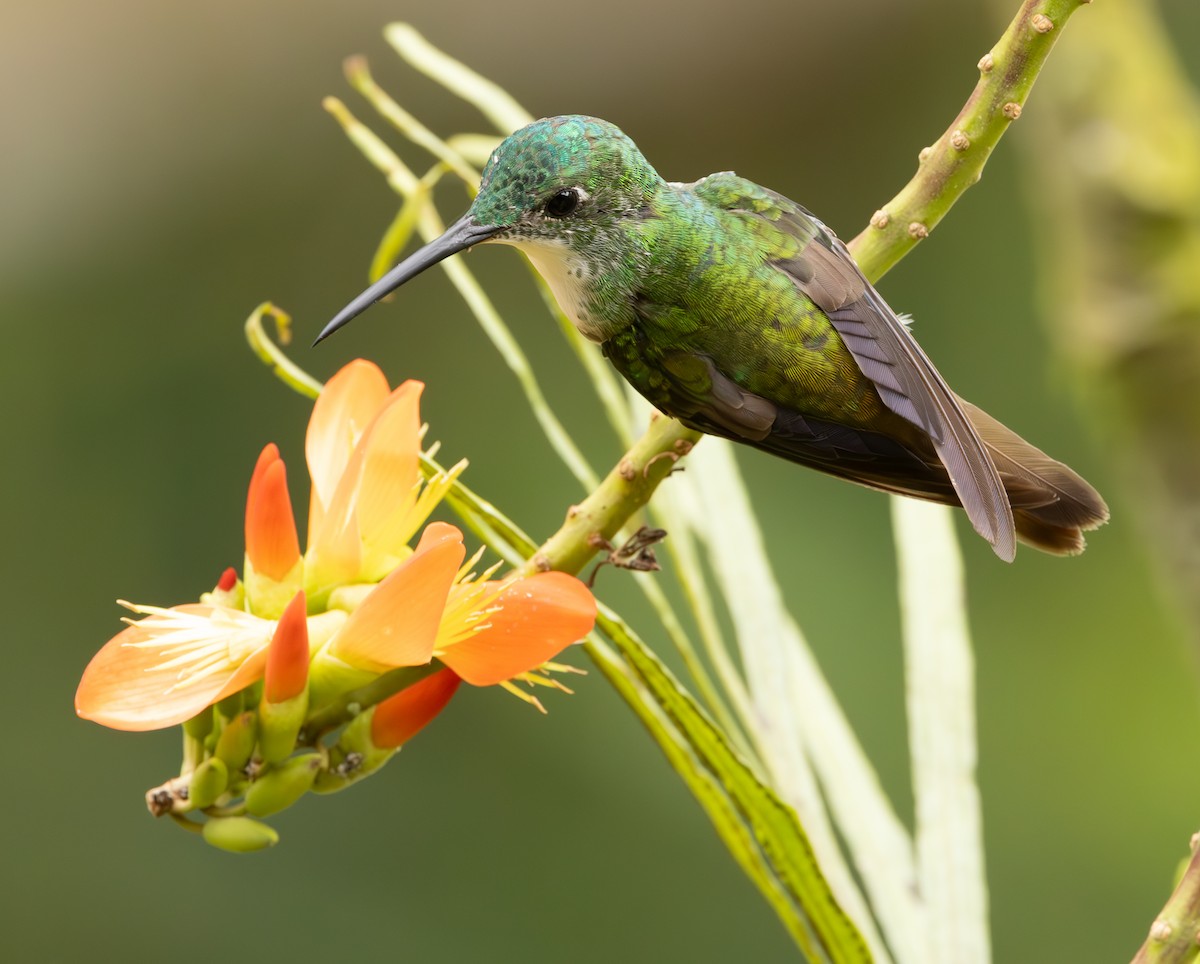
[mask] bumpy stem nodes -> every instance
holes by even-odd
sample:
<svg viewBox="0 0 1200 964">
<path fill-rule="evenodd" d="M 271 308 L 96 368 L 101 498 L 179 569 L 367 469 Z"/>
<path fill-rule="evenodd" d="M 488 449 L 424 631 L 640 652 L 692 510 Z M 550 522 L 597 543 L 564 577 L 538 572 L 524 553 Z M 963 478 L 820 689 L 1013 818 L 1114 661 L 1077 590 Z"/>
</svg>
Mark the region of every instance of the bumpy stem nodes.
<svg viewBox="0 0 1200 964">
<path fill-rule="evenodd" d="M 965 190 L 978 180 L 989 155 L 1012 120 L 1018 117 L 1040 68 L 1069 16 L 1088 0 L 1027 0 L 996 46 L 978 62 L 981 78 L 966 104 L 938 141 L 921 152 L 918 172 L 896 197 L 871 218 L 871 227 L 859 235 L 849 246 L 869 279 L 881 276 L 931 231 Z"/>
<path fill-rule="evenodd" d="M 701 435 L 672 419 L 658 417 L 652 421 L 646 433 L 626 454 L 596 489 L 580 504 L 571 508 L 563 525 L 539 550 L 520 572 L 523 576 L 547 569 L 578 573 L 604 542 L 611 539 L 634 512 L 644 506 L 658 485 L 673 470 L 675 459 L 660 457 L 667 453 L 673 455 L 694 445 Z"/>
<path fill-rule="evenodd" d="M 1180 964 L 1196 960 L 1200 952 L 1200 868 L 1200 851 L 1196 848 L 1197 837 L 1193 836 L 1192 856 L 1183 875 L 1170 898 L 1150 927 L 1146 940 L 1133 960 L 1133 964 Z"/>
</svg>

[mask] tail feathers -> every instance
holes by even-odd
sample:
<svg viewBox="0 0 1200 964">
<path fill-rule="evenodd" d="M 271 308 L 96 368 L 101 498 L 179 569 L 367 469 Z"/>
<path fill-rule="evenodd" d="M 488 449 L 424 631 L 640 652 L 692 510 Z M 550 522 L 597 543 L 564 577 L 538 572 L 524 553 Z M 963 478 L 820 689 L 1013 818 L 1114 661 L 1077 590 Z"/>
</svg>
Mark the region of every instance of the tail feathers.
<svg viewBox="0 0 1200 964">
<path fill-rule="evenodd" d="M 960 403 L 984 442 L 1005 486 L 1013 511 L 1018 536 L 1023 542 L 1050 553 L 1065 555 L 1079 554 L 1085 547 L 1083 532 L 1097 527 L 1109 520 L 1109 510 L 1098 492 L 1070 468 L 1051 458 L 974 405 L 960 399 Z"/>
</svg>

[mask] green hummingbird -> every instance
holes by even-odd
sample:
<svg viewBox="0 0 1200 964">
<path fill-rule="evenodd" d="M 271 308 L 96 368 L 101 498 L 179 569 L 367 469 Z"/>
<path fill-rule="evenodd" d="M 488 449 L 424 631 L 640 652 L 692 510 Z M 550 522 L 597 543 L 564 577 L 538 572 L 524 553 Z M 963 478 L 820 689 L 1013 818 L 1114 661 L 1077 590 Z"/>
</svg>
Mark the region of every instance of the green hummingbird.
<svg viewBox="0 0 1200 964">
<path fill-rule="evenodd" d="M 1075 554 L 1084 548 L 1083 532 L 1108 520 L 1106 503 L 1086 481 L 950 390 L 900 317 L 865 279 L 843 242 L 803 206 L 732 173 L 717 173 L 688 184 L 664 181 L 629 137 L 609 122 L 579 114 L 537 120 L 500 143 L 485 166 L 479 192 L 465 215 L 348 304 L 320 333 L 318 342 L 424 269 L 480 242 L 501 242 L 521 249 L 548 283 L 563 310 L 630 383 L 658 409 L 697 430 L 724 437 L 871 488 L 964 508 L 973 526 L 1006 562 L 1015 558 L 1016 538 L 1052 554 Z"/>
</svg>

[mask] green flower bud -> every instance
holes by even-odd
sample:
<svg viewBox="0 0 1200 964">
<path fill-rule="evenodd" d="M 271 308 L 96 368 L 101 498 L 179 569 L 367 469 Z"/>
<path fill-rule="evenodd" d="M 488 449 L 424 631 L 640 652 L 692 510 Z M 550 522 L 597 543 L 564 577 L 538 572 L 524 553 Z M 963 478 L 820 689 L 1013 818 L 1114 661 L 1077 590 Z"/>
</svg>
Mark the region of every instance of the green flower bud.
<svg viewBox="0 0 1200 964">
<path fill-rule="evenodd" d="M 315 751 L 300 754 L 263 773 L 246 789 L 245 804 L 248 813 L 257 816 L 267 816 L 281 811 L 289 807 L 312 788 L 315 779 L 323 764 L 322 755 Z"/>
<path fill-rule="evenodd" d="M 202 832 L 204 839 L 211 845 L 223 850 L 235 853 L 251 852 L 268 848 L 278 843 L 278 834 L 274 829 L 267 825 L 247 817 L 210 818 L 204 825 Z"/>
<path fill-rule="evenodd" d="M 239 714 L 229 721 L 219 735 L 215 749 L 215 755 L 224 761 L 231 773 L 242 770 L 250 760 L 257 738 L 257 714 L 249 710 Z"/>
<path fill-rule="evenodd" d="M 286 760 L 294 750 L 298 733 L 304 722 L 308 707 L 308 692 L 306 688 L 296 696 L 278 703 L 272 703 L 264 697 L 259 704 L 259 753 L 265 762 L 274 764 Z"/>
<path fill-rule="evenodd" d="M 182 725 L 184 733 L 189 737 L 202 741 L 211 733 L 213 726 L 213 711 L 211 707 L 207 707 Z"/>
<path fill-rule="evenodd" d="M 217 721 L 219 725 L 225 726 L 244 709 L 243 691 L 238 691 L 226 697 L 215 704 L 214 708 L 217 715 Z"/>
<path fill-rule="evenodd" d="M 320 707 L 341 695 L 365 685 L 378 677 L 379 673 L 353 666 L 333 655 L 327 646 L 316 652 L 312 659 L 309 668 L 310 706 Z"/>
<path fill-rule="evenodd" d="M 396 753 L 399 748 L 380 748 L 375 746 L 371 739 L 371 720 L 374 712 L 373 708 L 355 717 L 344 729 L 338 742 L 329 752 L 329 766 L 319 774 L 314 787 L 314 792 L 325 794 L 339 791 L 378 770 Z"/>
<path fill-rule="evenodd" d="M 202 762 L 193 773 L 188 792 L 188 805 L 190 809 L 203 809 L 213 804 L 227 788 L 229 781 L 229 771 L 224 761 L 218 757 L 210 757 Z"/>
</svg>

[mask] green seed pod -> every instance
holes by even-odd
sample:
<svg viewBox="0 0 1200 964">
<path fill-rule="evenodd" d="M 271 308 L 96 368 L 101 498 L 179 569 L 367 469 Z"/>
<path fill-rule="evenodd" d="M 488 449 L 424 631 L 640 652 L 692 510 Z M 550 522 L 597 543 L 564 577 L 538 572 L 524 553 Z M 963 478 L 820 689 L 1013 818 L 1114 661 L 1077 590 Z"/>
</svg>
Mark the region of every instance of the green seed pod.
<svg viewBox="0 0 1200 964">
<path fill-rule="evenodd" d="M 229 782 L 229 771 L 224 761 L 218 757 L 212 757 L 203 761 L 192 774 L 188 795 L 188 805 L 190 809 L 202 809 L 212 805 L 225 790 Z"/>
<path fill-rule="evenodd" d="M 210 818 L 204 825 L 202 832 L 204 838 L 210 845 L 229 852 L 238 853 L 251 852 L 268 848 L 275 845 L 279 838 L 278 833 L 269 826 L 247 817 Z"/>
<path fill-rule="evenodd" d="M 300 754 L 265 772 L 247 788 L 245 796 L 246 811 L 255 816 L 267 816 L 281 811 L 289 807 L 311 789 L 323 763 L 321 754 L 314 751 Z"/>
<path fill-rule="evenodd" d="M 250 760 L 257 738 L 257 714 L 249 709 L 232 718 L 219 735 L 215 749 L 215 755 L 223 760 L 231 773 L 242 770 Z"/>
</svg>

